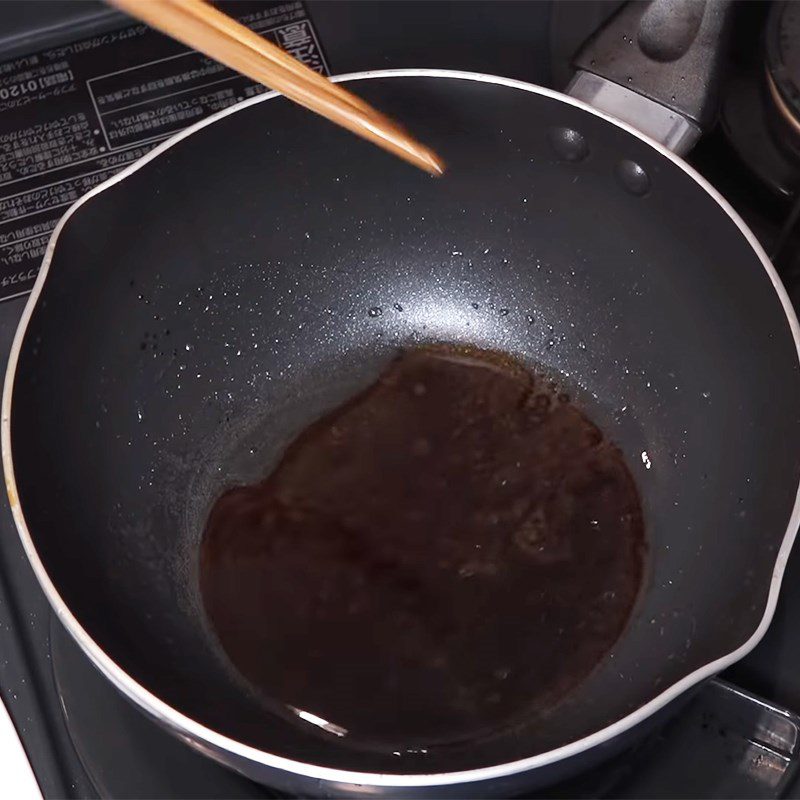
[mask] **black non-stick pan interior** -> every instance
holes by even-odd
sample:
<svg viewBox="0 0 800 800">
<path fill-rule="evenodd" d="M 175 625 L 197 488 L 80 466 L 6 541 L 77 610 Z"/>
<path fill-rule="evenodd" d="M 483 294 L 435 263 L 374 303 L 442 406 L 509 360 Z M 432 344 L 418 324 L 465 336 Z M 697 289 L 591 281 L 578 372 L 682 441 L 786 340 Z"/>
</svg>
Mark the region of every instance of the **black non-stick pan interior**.
<svg viewBox="0 0 800 800">
<path fill-rule="evenodd" d="M 737 224 L 687 171 L 632 134 L 576 106 L 523 89 L 454 77 L 406 76 L 360 81 L 354 88 L 443 154 L 450 169 L 443 179 L 430 178 L 278 97 L 245 107 L 183 139 L 77 208 L 58 237 L 49 272 L 22 344 L 13 390 L 12 447 L 18 493 L 33 543 L 60 596 L 100 647 L 141 684 L 182 712 L 224 734 L 281 755 L 367 771 L 437 771 L 510 761 L 575 739 L 631 712 L 695 669 L 735 650 L 754 633 L 765 612 L 775 562 L 795 501 L 800 470 L 800 389 L 795 342 L 773 282 Z M 390 755 L 345 749 L 321 731 L 292 726 L 255 699 L 221 656 L 199 610 L 196 588 L 196 551 L 208 508 L 223 487 L 263 476 L 299 429 L 370 382 L 401 346 L 442 340 L 498 349 L 554 372 L 624 451 L 642 493 L 651 552 L 648 582 L 632 623 L 609 659 L 553 713 L 480 745 L 453 748 L 401 767 Z"/>
</svg>

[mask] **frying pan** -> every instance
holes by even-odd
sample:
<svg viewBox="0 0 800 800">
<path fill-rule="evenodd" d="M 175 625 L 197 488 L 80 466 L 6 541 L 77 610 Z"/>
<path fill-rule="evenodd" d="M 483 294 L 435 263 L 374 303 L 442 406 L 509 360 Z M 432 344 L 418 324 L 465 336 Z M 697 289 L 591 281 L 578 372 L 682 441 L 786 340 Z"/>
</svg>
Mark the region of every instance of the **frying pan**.
<svg viewBox="0 0 800 800">
<path fill-rule="evenodd" d="M 565 96 L 526 84 L 485 75 L 414 70 L 351 75 L 359 93 L 446 155 L 450 173 L 440 181 L 428 177 L 271 94 L 255 98 L 197 124 L 79 200 L 58 225 L 14 344 L 3 397 L 3 453 L 8 492 L 25 549 L 56 614 L 99 669 L 131 700 L 194 747 L 258 780 L 302 794 L 507 794 L 563 777 L 620 748 L 667 703 L 750 651 L 770 622 L 797 523 L 800 470 L 800 385 L 797 319 L 772 266 L 749 230 L 722 197 L 683 161 L 637 131 Z M 400 347 L 448 341 L 501 350 L 560 374 L 567 389 L 622 449 L 641 490 L 650 550 L 648 582 L 630 624 L 606 660 L 545 718 L 484 741 L 402 758 L 347 747 L 315 726 L 291 724 L 256 701 L 220 653 L 199 606 L 196 575 L 198 543 L 209 507 L 225 487 L 262 478 L 297 431 L 374 380 Z"/>
</svg>

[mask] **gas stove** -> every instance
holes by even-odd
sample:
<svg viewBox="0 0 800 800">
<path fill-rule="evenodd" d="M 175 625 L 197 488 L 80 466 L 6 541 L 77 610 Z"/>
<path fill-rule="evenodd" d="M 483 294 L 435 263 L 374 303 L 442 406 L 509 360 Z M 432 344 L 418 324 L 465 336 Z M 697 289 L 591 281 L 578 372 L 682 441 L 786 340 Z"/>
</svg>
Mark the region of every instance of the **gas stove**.
<svg viewBox="0 0 800 800">
<path fill-rule="evenodd" d="M 259 89 L 95 2 L 7 2 L 0 4 L 0 178 L 0 350 L 3 365 L 51 228 L 73 199 L 184 126 Z M 276 797 L 280 795 L 220 767 L 160 729 L 121 698 L 86 659 L 52 614 L 26 561 L 4 495 L 0 501 L 0 689 L 45 797 Z M 225 8 L 323 73 L 331 74 L 391 67 L 438 67 L 494 73 L 560 89 L 569 81 L 569 61 L 586 37 L 621 4 L 612 2 L 359 2 L 279 0 L 275 2 L 226 2 Z M 773 626 L 758 648 L 719 679 L 703 685 L 661 731 L 615 761 L 545 793 L 559 797 L 800 797 L 800 717 L 800 565 L 800 551 L 789 562 Z M 800 61 L 792 48 L 800 47 L 800 7 L 787 3 L 739 3 L 718 124 L 688 158 L 729 199 L 772 255 L 795 302 L 800 304 L 800 223 L 800 89 Z"/>
</svg>

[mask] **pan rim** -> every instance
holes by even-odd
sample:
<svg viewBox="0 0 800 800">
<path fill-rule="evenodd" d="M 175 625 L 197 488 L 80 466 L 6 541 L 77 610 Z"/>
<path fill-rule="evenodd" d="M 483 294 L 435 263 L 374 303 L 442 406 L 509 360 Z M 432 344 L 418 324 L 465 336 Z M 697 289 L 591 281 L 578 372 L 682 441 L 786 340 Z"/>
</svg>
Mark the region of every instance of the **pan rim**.
<svg viewBox="0 0 800 800">
<path fill-rule="evenodd" d="M 1 440 L 6 489 L 15 524 L 24 549 L 38 581 L 56 615 L 93 664 L 124 695 L 151 717 L 173 730 L 187 734 L 214 751 L 230 753 L 242 759 L 274 769 L 328 782 L 402 788 L 442 786 L 498 779 L 552 765 L 607 742 L 638 725 L 693 686 L 718 673 L 745 656 L 761 641 L 773 617 L 783 576 L 800 521 L 800 484 L 781 545 L 777 553 L 763 616 L 750 637 L 736 649 L 692 671 L 640 707 L 602 729 L 549 751 L 509 762 L 467 770 L 427 774 L 371 773 L 315 765 L 269 753 L 221 734 L 183 714 L 140 685 L 95 642 L 71 612 L 52 583 L 35 547 L 18 498 L 11 445 L 11 416 L 14 384 L 19 356 L 30 320 L 44 287 L 58 238 L 73 213 L 83 204 L 123 180 L 188 136 L 242 109 L 281 96 L 276 92 L 267 92 L 226 108 L 182 130 L 77 200 L 60 219 L 49 240 L 37 279 L 19 322 L 10 353 L 3 386 Z M 562 93 L 523 81 L 482 73 L 442 69 L 410 68 L 362 71 L 333 76 L 335 82 L 393 78 L 444 78 L 493 84 L 529 92 L 556 100 L 600 117 L 644 142 L 679 167 L 718 204 L 739 229 L 760 261 L 782 305 L 794 342 L 800 366 L 800 324 L 786 291 L 772 263 L 748 226 L 719 192 L 708 181 L 681 158 L 630 125 Z"/>
</svg>

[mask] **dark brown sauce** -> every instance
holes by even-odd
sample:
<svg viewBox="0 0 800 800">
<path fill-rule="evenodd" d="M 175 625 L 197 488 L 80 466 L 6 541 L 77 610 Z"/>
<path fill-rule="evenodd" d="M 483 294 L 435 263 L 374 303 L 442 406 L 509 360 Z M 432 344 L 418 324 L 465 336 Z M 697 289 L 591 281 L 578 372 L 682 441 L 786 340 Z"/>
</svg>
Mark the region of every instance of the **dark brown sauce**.
<svg viewBox="0 0 800 800">
<path fill-rule="evenodd" d="M 396 750 L 482 738 L 546 710 L 587 677 L 618 639 L 632 611 L 643 577 L 644 534 L 640 497 L 620 452 L 579 409 L 513 361 L 491 354 L 424 349 L 402 353 L 369 389 L 309 427 L 289 446 L 276 469 L 262 483 L 227 490 L 213 505 L 201 547 L 200 588 L 210 622 L 231 662 L 266 698 L 331 722 L 359 743 Z"/>
</svg>

